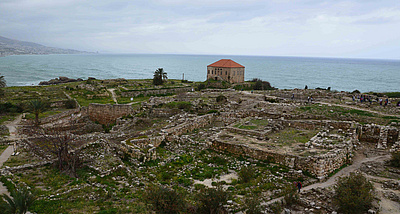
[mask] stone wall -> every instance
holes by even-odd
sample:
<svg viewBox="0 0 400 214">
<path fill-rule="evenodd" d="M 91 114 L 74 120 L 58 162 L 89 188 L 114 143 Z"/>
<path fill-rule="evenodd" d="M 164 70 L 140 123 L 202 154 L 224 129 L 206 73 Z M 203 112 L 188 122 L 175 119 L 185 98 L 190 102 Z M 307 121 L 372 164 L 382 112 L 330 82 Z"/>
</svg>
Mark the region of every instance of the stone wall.
<svg viewBox="0 0 400 214">
<path fill-rule="evenodd" d="M 155 89 L 137 90 L 125 91 L 121 91 L 121 96 L 124 97 L 137 97 L 142 95 L 142 96 L 161 95 L 170 94 L 181 93 L 185 92 L 192 91 L 192 87 L 182 87 L 178 88 L 173 88 L 159 89 Z"/>
<path fill-rule="evenodd" d="M 385 149 L 393 146 L 395 143 L 400 141 L 399 129 L 395 127 L 389 126 L 384 126 L 373 124 L 367 124 L 363 125 L 359 125 L 357 129 L 358 139 L 361 141 L 372 143 L 376 144 L 377 148 L 381 149 Z"/>
<path fill-rule="evenodd" d="M 290 154 L 282 154 L 251 147 L 249 145 L 241 144 L 234 144 L 214 139 L 211 143 L 211 148 L 221 151 L 228 152 L 233 154 L 245 156 L 261 160 L 266 160 L 293 168 L 309 172 L 314 175 L 320 179 L 322 179 L 326 177 L 335 170 L 339 168 L 350 161 L 350 155 L 352 151 L 352 146 L 340 149 L 334 149 L 329 152 L 325 154 L 313 156 L 306 157 L 302 157 Z"/>
<path fill-rule="evenodd" d="M 51 123 L 52 122 L 60 120 L 62 118 L 70 116 L 74 114 L 78 114 L 82 111 L 81 110 L 80 108 L 75 108 L 77 109 L 72 109 L 67 111 L 61 112 L 61 113 L 50 116 L 47 117 L 40 120 L 41 124 Z"/>
<path fill-rule="evenodd" d="M 151 138 L 135 139 L 131 140 L 127 143 L 125 143 L 129 146 L 132 145 L 139 148 L 144 148 L 150 144 L 151 144 L 155 147 L 157 147 L 161 144 L 164 139 L 165 141 L 165 137 L 163 134 L 162 136 L 150 137 Z"/>
<path fill-rule="evenodd" d="M 180 135 L 193 131 L 193 130 L 198 128 L 202 128 L 212 123 L 214 119 L 216 116 L 215 114 L 205 114 L 207 115 L 200 116 L 193 118 L 189 119 L 185 122 L 174 127 L 164 130 L 162 131 L 165 133 L 169 135 Z"/>
<path fill-rule="evenodd" d="M 89 116 L 92 121 L 96 121 L 100 123 L 101 124 L 110 124 L 115 123 L 116 119 L 130 114 L 133 113 L 133 109 L 132 109 L 131 105 L 116 104 L 113 105 L 109 104 L 96 104 L 92 103 L 89 105 L 88 112 Z"/>
<path fill-rule="evenodd" d="M 249 135 L 259 137 L 264 137 L 269 134 L 272 130 L 260 131 L 250 130 L 237 128 L 235 127 L 226 127 L 225 129 L 230 132 L 235 133 L 237 133 L 243 135 Z"/>
<path fill-rule="evenodd" d="M 320 128 L 335 129 L 339 129 L 346 130 L 352 128 L 356 128 L 356 124 L 352 122 L 345 121 L 341 121 L 321 120 L 283 120 L 283 123 L 285 126 L 294 127 L 305 129 L 312 130 Z"/>
</svg>

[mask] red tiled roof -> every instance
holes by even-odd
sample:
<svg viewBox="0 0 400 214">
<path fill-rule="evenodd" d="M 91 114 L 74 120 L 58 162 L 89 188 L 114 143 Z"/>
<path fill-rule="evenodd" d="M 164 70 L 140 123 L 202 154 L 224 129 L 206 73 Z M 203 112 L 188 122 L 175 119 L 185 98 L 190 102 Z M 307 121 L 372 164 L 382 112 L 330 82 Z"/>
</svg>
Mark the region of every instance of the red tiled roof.
<svg viewBox="0 0 400 214">
<path fill-rule="evenodd" d="M 239 68 L 243 68 L 245 67 L 237 63 L 230 59 L 222 59 L 218 61 L 207 66 L 208 67 L 219 67 L 232 68 L 236 68 L 241 67 Z"/>
</svg>

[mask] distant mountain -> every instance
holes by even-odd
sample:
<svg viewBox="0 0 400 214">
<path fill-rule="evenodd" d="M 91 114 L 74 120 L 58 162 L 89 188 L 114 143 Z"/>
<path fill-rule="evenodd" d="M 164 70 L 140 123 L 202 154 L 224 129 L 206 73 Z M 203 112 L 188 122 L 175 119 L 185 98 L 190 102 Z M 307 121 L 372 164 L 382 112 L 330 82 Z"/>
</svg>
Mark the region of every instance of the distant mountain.
<svg viewBox="0 0 400 214">
<path fill-rule="evenodd" d="M 80 51 L 69 49 L 65 49 L 50 47 L 30 42 L 15 40 L 3 37 L 0 36 L 0 57 L 2 56 L 15 55 L 29 55 L 52 54 L 77 54 L 90 53 L 88 52 Z"/>
</svg>

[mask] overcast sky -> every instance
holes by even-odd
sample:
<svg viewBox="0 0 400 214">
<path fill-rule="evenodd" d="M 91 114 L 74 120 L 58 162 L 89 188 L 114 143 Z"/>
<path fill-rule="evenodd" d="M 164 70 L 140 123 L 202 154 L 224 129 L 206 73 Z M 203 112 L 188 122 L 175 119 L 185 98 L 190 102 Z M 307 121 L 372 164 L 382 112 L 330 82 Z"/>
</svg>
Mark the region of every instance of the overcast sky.
<svg viewBox="0 0 400 214">
<path fill-rule="evenodd" d="M 49 46 L 107 53 L 156 53 L 201 54 L 248 55 L 287 56 L 347 57 L 400 59 L 400 0 L 230 0 L 86 0 L 0 0 L 0 35 L 10 38 L 34 42 Z"/>
</svg>

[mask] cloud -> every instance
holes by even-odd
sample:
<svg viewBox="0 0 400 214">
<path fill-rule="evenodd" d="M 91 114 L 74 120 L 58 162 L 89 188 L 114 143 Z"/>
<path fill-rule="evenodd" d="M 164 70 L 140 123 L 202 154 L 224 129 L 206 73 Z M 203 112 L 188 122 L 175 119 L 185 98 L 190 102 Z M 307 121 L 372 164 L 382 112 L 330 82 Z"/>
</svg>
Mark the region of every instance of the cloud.
<svg viewBox="0 0 400 214">
<path fill-rule="evenodd" d="M 0 32 L 4 36 L 41 43 L 46 45 L 94 51 L 157 53 L 188 53 L 258 55 L 344 56 L 346 57 L 357 56 L 367 53 L 373 57 L 380 57 L 387 50 L 387 57 L 396 56 L 389 44 L 398 45 L 399 38 L 400 6 L 389 0 L 376 1 L 346 0 L 286 0 L 273 0 L 269 1 L 259 0 L 242 1 L 236 0 L 207 0 L 199 1 L 165 0 L 132 1 L 126 0 L 99 0 L 95 1 L 83 0 L 65 0 L 61 1 L 45 0 L 2 0 L 0 4 Z M 374 56 L 374 49 L 381 48 L 379 52 Z"/>
</svg>

